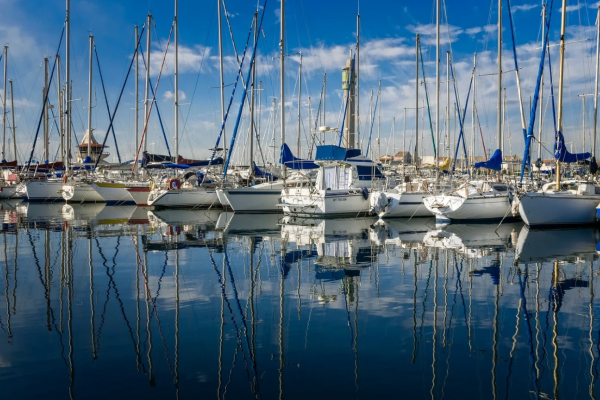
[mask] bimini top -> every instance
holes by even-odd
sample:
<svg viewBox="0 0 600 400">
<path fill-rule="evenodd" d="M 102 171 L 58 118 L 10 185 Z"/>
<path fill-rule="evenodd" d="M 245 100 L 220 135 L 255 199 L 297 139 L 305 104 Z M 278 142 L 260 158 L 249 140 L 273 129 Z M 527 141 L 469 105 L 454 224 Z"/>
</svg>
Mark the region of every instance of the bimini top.
<svg viewBox="0 0 600 400">
<path fill-rule="evenodd" d="M 315 161 L 345 161 L 350 158 L 357 157 L 361 155 L 360 149 L 348 149 L 341 147 L 333 145 L 323 145 L 321 146 L 317 146 Z"/>
</svg>

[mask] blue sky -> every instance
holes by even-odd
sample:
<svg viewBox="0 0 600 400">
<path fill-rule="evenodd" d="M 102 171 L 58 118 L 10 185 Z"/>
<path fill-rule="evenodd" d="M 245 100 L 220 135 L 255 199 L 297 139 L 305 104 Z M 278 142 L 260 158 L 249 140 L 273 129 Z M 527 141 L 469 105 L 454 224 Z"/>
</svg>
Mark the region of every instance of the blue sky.
<svg viewBox="0 0 600 400">
<path fill-rule="evenodd" d="M 367 131 L 370 93 L 382 80 L 381 123 L 381 154 L 402 150 L 404 108 L 414 108 L 414 38 L 416 32 L 421 32 L 430 104 L 435 105 L 435 69 L 434 2 L 395 2 L 376 0 L 361 4 L 361 132 Z M 88 33 L 94 34 L 111 107 L 115 105 L 134 47 L 133 25 L 143 25 L 148 11 L 154 15 L 151 73 L 155 83 L 173 18 L 173 1 L 96 1 L 72 0 L 72 72 L 75 98 L 74 125 L 80 139 L 86 128 Z M 324 71 L 328 74 L 327 97 L 327 125 L 338 126 L 341 103 L 341 70 L 355 41 L 357 4 L 339 1 L 288 0 L 286 7 L 287 53 L 303 52 L 302 143 L 305 148 L 308 131 L 308 95 L 312 100 L 312 114 L 316 112 Z M 213 146 L 220 127 L 216 1 L 180 1 L 180 153 L 187 157 L 204 157 Z M 0 0 L 0 42 L 9 44 L 8 78 L 15 81 L 15 109 L 20 154 L 28 153 L 39 117 L 43 76 L 41 67 L 44 55 L 54 56 L 64 19 L 65 0 L 36 1 Z M 445 82 L 445 56 L 451 42 L 460 99 L 464 103 L 472 69 L 473 52 L 478 52 L 478 75 L 496 72 L 496 39 L 497 3 L 449 0 L 442 9 L 442 78 Z M 582 113 L 580 93 L 593 93 L 596 6 L 592 3 L 568 1 L 568 41 L 585 40 L 567 46 L 565 89 L 565 135 L 578 151 L 582 146 Z M 279 96 L 279 71 L 277 59 L 279 36 L 279 0 L 269 0 L 258 49 L 257 78 L 263 82 L 261 124 L 262 151 L 272 155 L 272 99 Z M 528 0 L 513 0 L 513 6 L 527 120 L 529 103 L 539 62 L 540 20 L 541 4 Z M 476 102 L 484 140 L 489 151 L 496 144 L 496 77 L 478 76 Z M 123 158 L 131 158 L 134 151 L 134 82 L 131 75 L 115 123 L 115 127 Z M 507 96 L 506 153 L 522 153 L 522 137 L 514 72 L 504 74 Z M 288 58 L 286 71 L 287 139 L 295 152 L 297 137 L 297 94 L 298 56 Z M 228 0 L 227 7 L 238 52 L 243 50 L 256 2 Z M 170 52 L 158 90 L 157 101 L 172 148 L 173 124 L 173 64 Z M 98 139 L 106 133 L 108 120 L 98 74 L 94 64 L 94 93 L 93 126 Z M 236 72 L 232 41 L 224 24 L 225 83 L 234 83 Z M 148 129 L 150 149 L 160 153 L 166 151 L 157 119 L 153 112 Z M 504 70 L 513 69 L 512 48 L 506 5 L 504 1 Z M 557 43 L 560 27 L 560 2 L 555 1 L 550 42 Z M 238 149 L 244 149 L 249 122 L 245 111 L 240 127 Z M 406 147 L 413 139 L 414 115 L 408 110 L 406 122 Z M 551 109 L 545 104 L 544 134 L 547 139 L 552 135 Z M 593 119 L 592 97 L 587 97 L 587 148 Z M 239 89 L 226 127 L 230 136 L 239 105 Z M 430 132 L 426 129 L 423 142 L 424 154 L 432 153 Z M 552 49 L 554 77 L 558 74 L 558 47 Z M 470 105 L 465 122 L 467 138 L 472 137 Z M 442 84 L 440 105 L 442 112 L 446 106 L 446 87 Z M 395 141 L 390 135 L 393 117 L 396 121 Z M 481 140 L 477 131 L 477 154 L 482 154 Z M 51 147 L 55 152 L 58 141 L 54 131 Z M 243 161 L 246 153 L 236 152 L 236 160 Z M 53 85 L 51 103 L 56 103 L 56 89 Z M 232 86 L 225 90 L 226 101 L 230 99 Z M 452 88 L 450 108 L 454 109 L 454 94 Z M 108 140 L 111 154 L 115 154 L 113 142 Z M 276 124 L 276 144 L 279 145 L 279 128 Z M 378 136 L 376 122 L 372 137 Z M 143 70 L 139 85 L 143 89 Z M 443 117 L 440 128 L 445 129 Z"/>
</svg>

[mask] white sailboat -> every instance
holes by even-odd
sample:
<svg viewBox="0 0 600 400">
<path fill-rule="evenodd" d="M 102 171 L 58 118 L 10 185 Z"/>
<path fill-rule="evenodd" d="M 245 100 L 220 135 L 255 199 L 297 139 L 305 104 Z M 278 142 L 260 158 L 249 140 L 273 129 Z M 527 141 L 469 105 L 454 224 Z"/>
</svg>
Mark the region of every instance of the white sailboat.
<svg viewBox="0 0 600 400">
<path fill-rule="evenodd" d="M 597 222 L 596 208 L 600 202 L 600 186 L 594 182 L 576 181 L 561 182 L 560 162 L 572 162 L 582 158 L 591 158 L 590 154 L 577 155 L 571 154 L 566 150 L 562 130 L 564 59 L 564 41 L 566 26 L 566 0 L 563 0 L 562 9 L 560 53 L 559 76 L 558 119 L 555 149 L 556 167 L 556 183 L 545 184 L 539 192 L 527 193 L 520 197 L 519 206 L 519 213 L 529 227 L 544 227 L 562 225 L 592 224 Z M 598 75 L 598 65 L 596 72 Z"/>
</svg>

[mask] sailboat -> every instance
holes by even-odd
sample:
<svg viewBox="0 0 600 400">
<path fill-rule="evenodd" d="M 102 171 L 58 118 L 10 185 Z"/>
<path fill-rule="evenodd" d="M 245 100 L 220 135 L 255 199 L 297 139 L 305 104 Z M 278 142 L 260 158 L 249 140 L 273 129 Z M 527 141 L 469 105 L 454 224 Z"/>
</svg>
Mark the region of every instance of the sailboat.
<svg viewBox="0 0 600 400">
<path fill-rule="evenodd" d="M 597 219 L 596 208 L 600 202 L 600 185 L 592 181 L 576 180 L 561 182 L 560 163 L 571 163 L 593 157 L 590 153 L 571 154 L 566 148 L 562 128 L 564 60 L 564 39 L 566 28 L 566 0 L 563 0 L 562 13 L 559 70 L 558 119 L 556 137 L 554 149 L 556 162 L 556 183 L 549 183 L 544 185 L 540 191 L 523 194 L 519 200 L 519 212 L 525 223 L 531 227 L 542 227 L 566 225 L 591 224 L 596 223 Z M 525 156 L 528 156 L 529 146 L 526 142 Z M 542 64 L 539 69 L 544 69 Z M 537 90 L 535 94 L 537 101 Z"/>
</svg>

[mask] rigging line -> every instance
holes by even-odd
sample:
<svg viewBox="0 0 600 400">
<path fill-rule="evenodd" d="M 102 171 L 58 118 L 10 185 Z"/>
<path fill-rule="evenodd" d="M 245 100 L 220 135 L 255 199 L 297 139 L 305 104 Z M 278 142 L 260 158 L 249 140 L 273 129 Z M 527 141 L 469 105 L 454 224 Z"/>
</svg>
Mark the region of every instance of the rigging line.
<svg viewBox="0 0 600 400">
<path fill-rule="evenodd" d="M 169 156 L 170 157 L 171 157 L 171 153 L 168 141 L 161 116 L 158 105 L 157 103 L 156 106 L 157 114 L 165 143 Z M 146 65 L 146 64 L 142 47 L 140 45 L 139 49 L 138 49 L 142 58 L 144 65 Z M 154 90 L 153 85 L 151 79 L 149 79 L 149 86 L 151 90 L 152 95 L 154 96 Z M 177 160 L 174 161 L 177 162 Z"/>
<path fill-rule="evenodd" d="M 36 132 L 29 159 L 27 165 L 27 172 L 29 172 L 30 165 L 32 160 L 35 147 L 39 134 L 39 132 L 44 114 L 45 105 L 48 101 L 48 97 L 51 90 L 45 90 L 44 102 L 42 104 L 42 109 L 40 115 Z M 53 78 L 55 69 L 57 62 L 56 63 L 57 58 L 55 57 L 51 74 L 48 86 L 50 86 Z M 56 54 L 59 54 L 65 30 L 64 25 L 60 37 L 60 39 Z"/>
<path fill-rule="evenodd" d="M 137 162 L 144 140 L 147 131 L 149 118 L 154 104 L 155 103 L 156 93 L 160 80 L 168 51 L 169 46 L 174 27 L 174 24 L 172 24 L 170 32 L 169 37 L 159 73 L 155 87 L 155 89 L 151 103 L 148 111 L 148 115 L 145 116 L 144 128 L 142 134 L 135 156 L 134 160 L 134 164 L 131 173 L 133 174 L 137 166 Z M 140 44 L 141 34 L 136 49 L 137 54 L 137 48 Z M 143 28 L 142 31 L 143 34 Z"/>
<path fill-rule="evenodd" d="M 428 115 L 431 134 L 433 146 L 434 157 L 437 157 L 436 146 L 435 139 L 433 131 L 431 115 L 429 102 L 428 95 L 426 79 L 423 59 L 422 50 L 419 41 L 419 50 L 421 61 L 422 72 L 423 76 L 423 80 L 425 95 L 426 98 Z"/>
<path fill-rule="evenodd" d="M 249 70 L 248 75 L 246 78 L 246 87 L 243 92 L 238 114 L 234 128 L 230 145 L 229 150 L 228 156 L 223 171 L 223 180 L 225 179 L 233 151 L 238 130 L 241 116 L 247 95 L 247 87 L 252 74 L 250 72 L 255 59 L 257 47 L 257 43 L 259 42 L 260 36 L 259 36 L 254 45 L 251 57 L 249 61 Z M 263 22 L 266 8 L 267 0 L 264 1 L 263 9 L 257 31 L 260 32 Z M 250 29 L 250 34 L 252 31 Z M 250 38 L 249 36 L 248 42 Z"/>
<path fill-rule="evenodd" d="M 94 50 L 96 57 L 97 65 L 103 91 L 106 106 L 109 118 L 111 114 L 105 87 L 103 77 L 101 70 L 98 54 L 96 45 L 94 42 Z M 121 158 L 118 146 L 118 144 L 114 128 L 114 126 L 111 126 L 114 141 L 118 159 L 119 163 L 122 163 Z M 92 132 L 89 132 L 89 136 L 88 141 L 91 142 Z"/>
<path fill-rule="evenodd" d="M 487 156 L 487 153 L 483 136 L 481 125 L 479 118 L 478 112 L 476 107 L 476 103 L 473 104 L 480 132 L 481 139 L 484 153 L 484 158 L 486 154 Z"/>
</svg>

